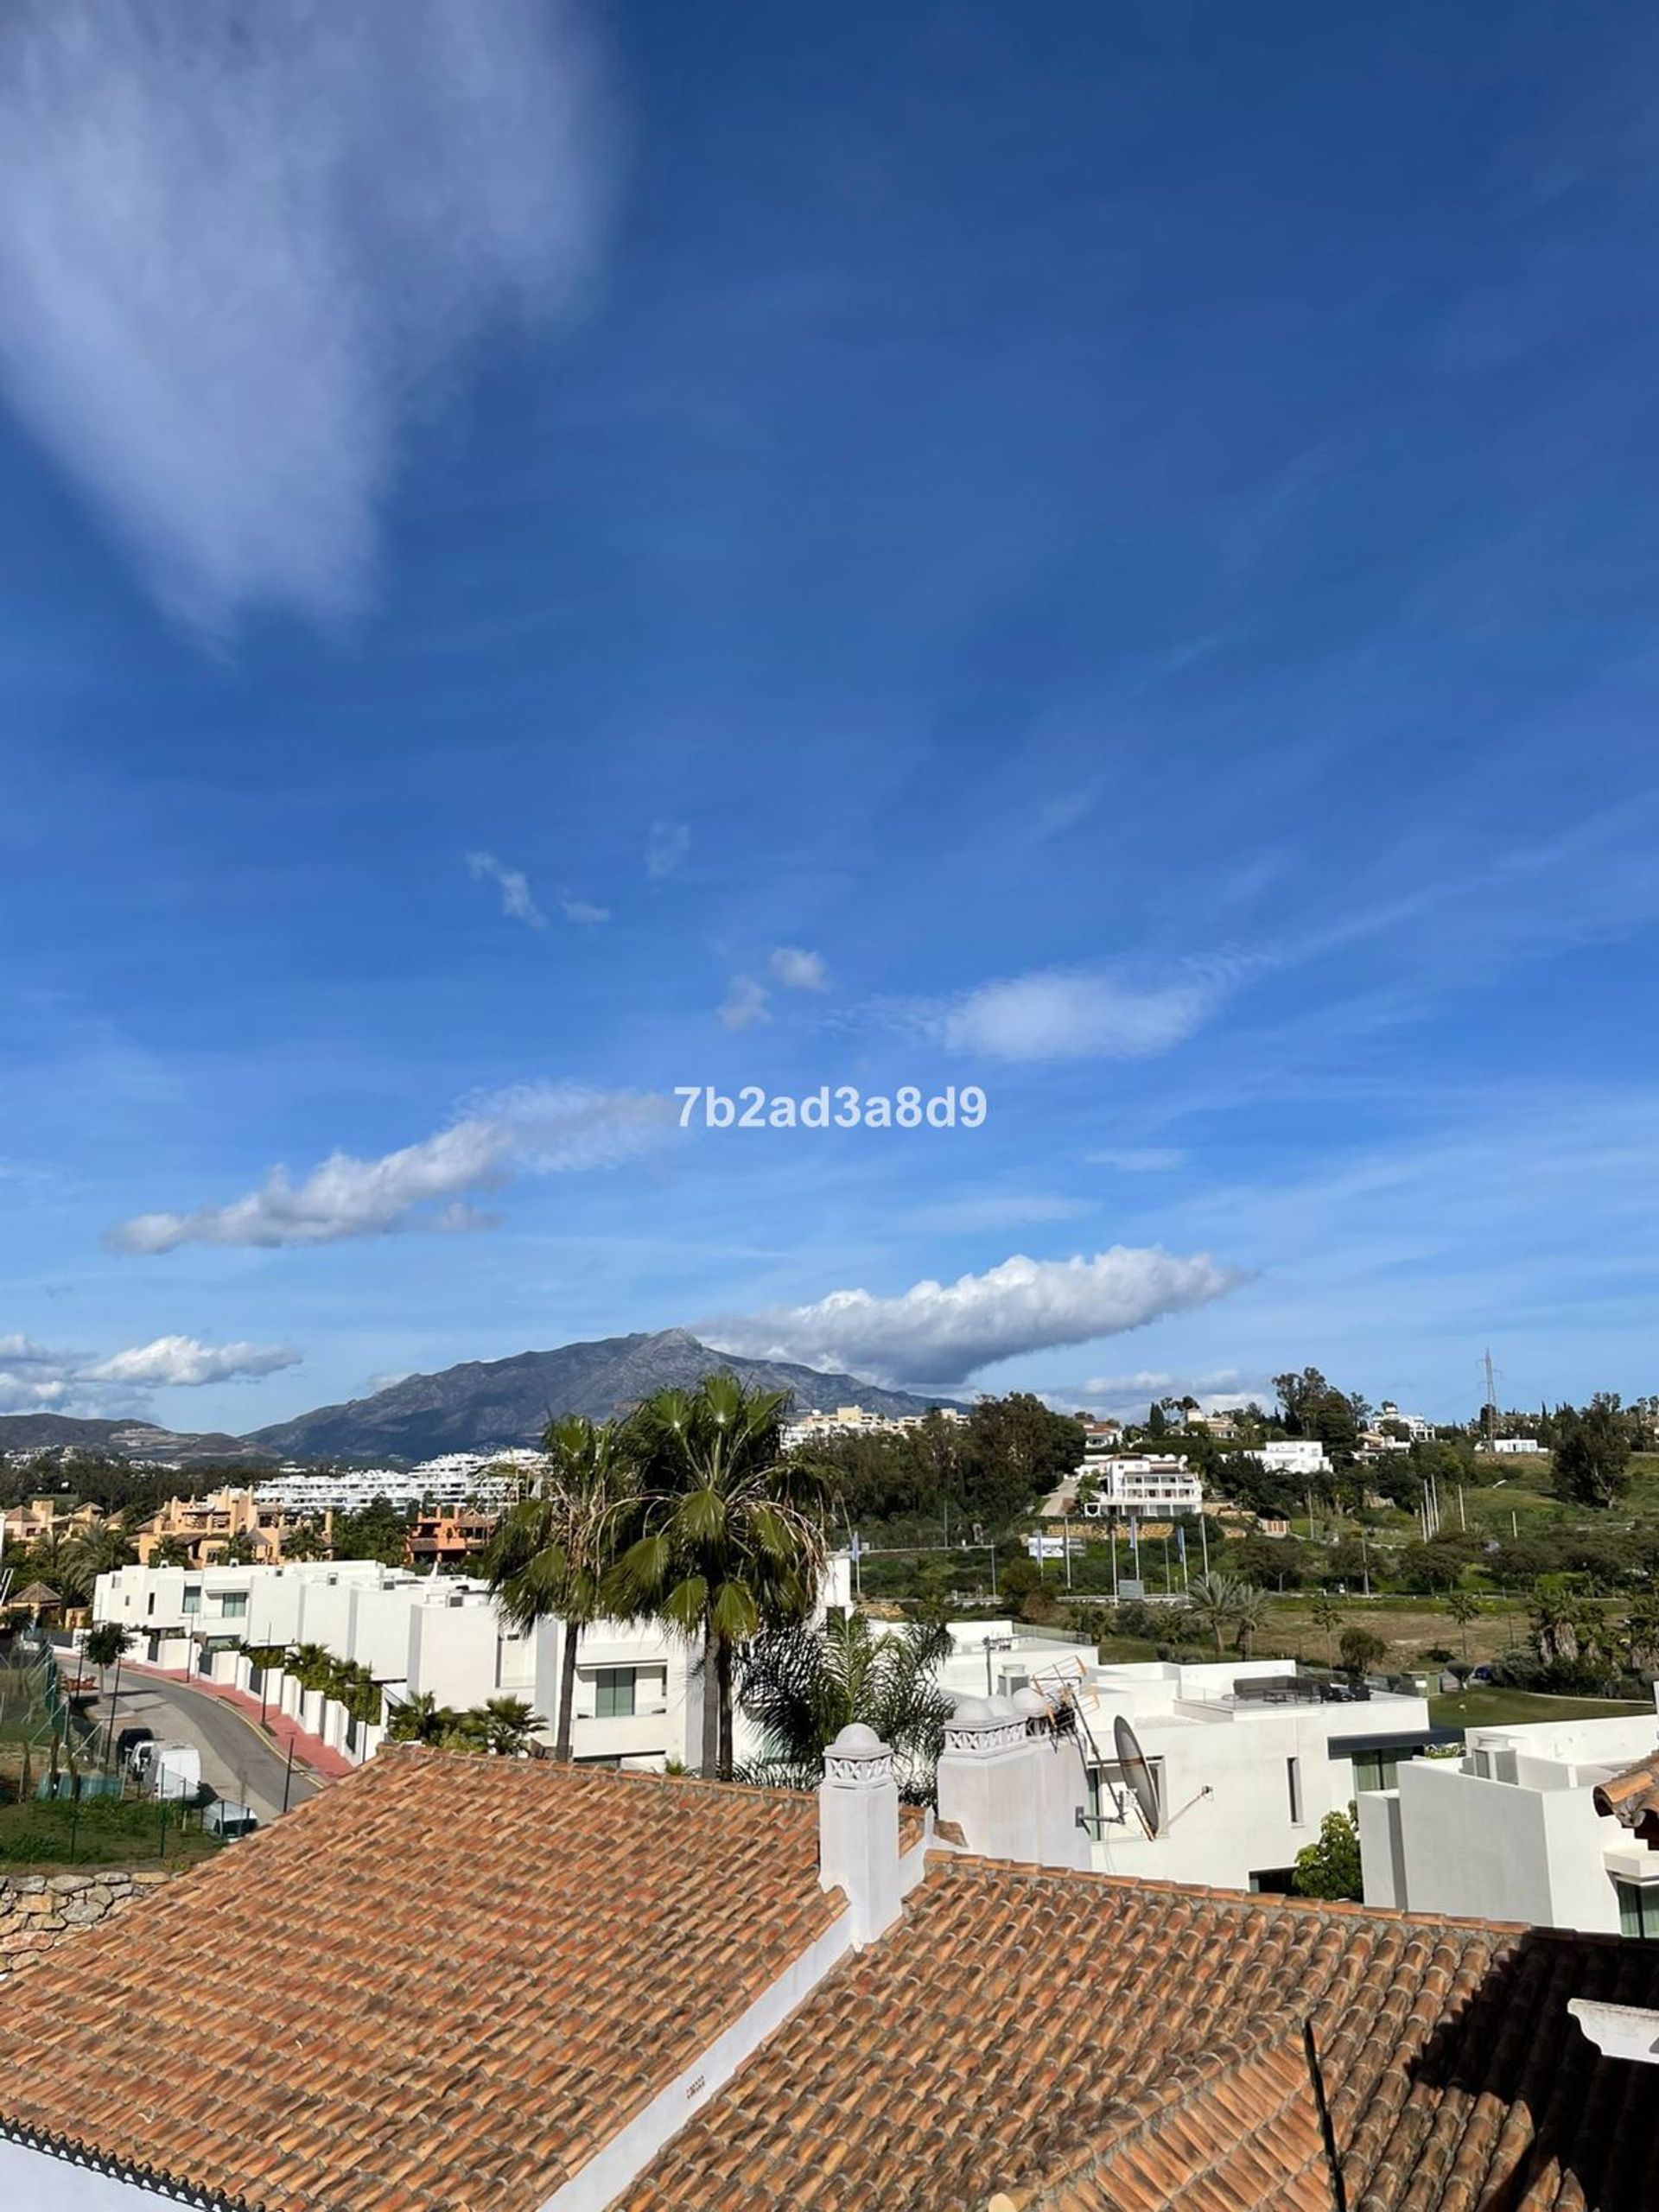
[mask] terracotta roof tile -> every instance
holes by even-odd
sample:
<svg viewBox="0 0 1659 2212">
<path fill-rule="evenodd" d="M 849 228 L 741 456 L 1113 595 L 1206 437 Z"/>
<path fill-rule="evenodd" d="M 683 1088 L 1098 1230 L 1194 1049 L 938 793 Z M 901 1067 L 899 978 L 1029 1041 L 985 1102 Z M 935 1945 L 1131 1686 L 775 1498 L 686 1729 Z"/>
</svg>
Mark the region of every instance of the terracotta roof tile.
<svg viewBox="0 0 1659 2212">
<path fill-rule="evenodd" d="M 61 1948 L 50 2005 L 0 2026 L 0 2120 L 82 2142 L 106 2158 L 161 2168 L 225 2196 L 308 2212 L 531 2212 L 790 1964 L 845 1908 L 817 1882 L 817 1807 L 809 1796 L 398 1748 L 120 1918 Z"/>
<path fill-rule="evenodd" d="M 842 1964 L 619 2201 L 618 2212 L 727 2212 L 721 2153 L 740 2151 L 745 2212 L 780 2212 L 799 2202 L 908 2212 L 1327 2212 L 1332 2198 L 1300 2031 L 1312 2018 L 1351 2212 L 1652 2212 L 1659 2203 L 1659 2101 L 1640 2069 L 1602 2059 L 1565 2012 L 1575 1993 L 1659 2005 L 1659 1946 L 1023 1869 L 939 1854 L 892 1936 Z M 832 2192 L 817 2182 L 830 2141 L 841 2148 Z"/>
</svg>

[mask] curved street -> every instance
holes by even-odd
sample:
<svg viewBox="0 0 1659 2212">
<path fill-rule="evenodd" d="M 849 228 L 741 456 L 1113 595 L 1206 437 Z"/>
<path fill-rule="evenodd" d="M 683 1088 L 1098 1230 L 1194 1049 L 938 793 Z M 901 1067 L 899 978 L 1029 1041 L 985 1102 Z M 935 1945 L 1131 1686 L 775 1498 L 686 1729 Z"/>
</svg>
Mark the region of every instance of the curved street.
<svg viewBox="0 0 1659 2212">
<path fill-rule="evenodd" d="M 250 1720 L 219 1699 L 171 1680 L 164 1681 L 122 1668 L 114 1732 L 131 1724 L 149 1726 L 159 1739 L 194 1744 L 201 1755 L 202 1778 L 221 1798 L 250 1803 L 263 1825 L 279 1815 L 286 1801 L 290 1808 L 317 1793 L 318 1781 L 296 1760 L 289 1775 L 286 1759 Z M 109 1702 L 101 1698 L 93 1710 L 101 1726 L 108 1725 Z"/>
</svg>

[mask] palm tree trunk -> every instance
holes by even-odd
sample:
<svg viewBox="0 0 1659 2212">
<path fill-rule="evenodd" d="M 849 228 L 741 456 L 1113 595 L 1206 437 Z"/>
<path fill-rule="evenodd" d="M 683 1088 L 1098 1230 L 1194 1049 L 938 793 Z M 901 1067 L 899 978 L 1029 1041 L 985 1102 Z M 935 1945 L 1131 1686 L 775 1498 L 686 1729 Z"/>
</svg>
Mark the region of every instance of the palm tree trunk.
<svg viewBox="0 0 1659 2212">
<path fill-rule="evenodd" d="M 568 1764 L 571 1758 L 573 1719 L 580 1627 L 575 1621 L 562 1622 L 561 1674 L 555 1752 L 556 1760 Z"/>
<path fill-rule="evenodd" d="M 712 1624 L 706 1624 L 701 1676 L 702 1698 L 701 1774 L 704 1779 L 718 1779 L 720 1756 L 720 1723 L 716 1652 L 717 1640 Z"/>
<path fill-rule="evenodd" d="M 730 1641 L 723 1635 L 718 1641 L 716 1653 L 719 1724 L 719 1777 L 728 1782 L 733 1778 L 734 1766 L 733 1655 Z"/>
</svg>

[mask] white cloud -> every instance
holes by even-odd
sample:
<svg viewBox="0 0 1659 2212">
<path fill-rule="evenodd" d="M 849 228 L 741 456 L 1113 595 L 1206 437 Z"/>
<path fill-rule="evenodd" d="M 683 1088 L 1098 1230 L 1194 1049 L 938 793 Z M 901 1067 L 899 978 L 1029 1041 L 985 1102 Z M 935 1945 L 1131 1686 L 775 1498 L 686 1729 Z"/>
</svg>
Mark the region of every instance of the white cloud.
<svg viewBox="0 0 1659 2212">
<path fill-rule="evenodd" d="M 950 1002 L 912 1010 L 925 1033 L 948 1050 L 1015 1062 L 1096 1058 L 1141 1058 L 1167 1050 L 1196 1032 L 1219 996 L 1216 983 L 1200 976 L 1154 988 L 1136 988 L 1098 974 L 1052 969 L 984 985 Z"/>
<path fill-rule="evenodd" d="M 718 1018 L 726 1027 L 734 1031 L 741 1031 L 770 1020 L 769 994 L 766 987 L 748 976 L 738 976 L 732 979 L 726 999 L 718 1010 Z"/>
<path fill-rule="evenodd" d="M 283 1346 L 262 1346 L 245 1341 L 213 1347 L 183 1335 L 171 1335 L 119 1352 L 80 1370 L 87 1379 L 143 1387 L 194 1387 L 228 1381 L 259 1377 L 301 1363 L 302 1355 Z"/>
<path fill-rule="evenodd" d="M 190 1387 L 258 1377 L 301 1363 L 302 1354 L 286 1348 L 240 1343 L 215 1347 L 183 1335 L 172 1335 L 98 1359 L 74 1351 L 49 1350 L 18 1335 L 0 1338 L 0 1412 L 110 1412 L 130 1406 L 156 1387 Z"/>
<path fill-rule="evenodd" d="M 671 1099 L 654 1094 L 595 1091 L 575 1084 L 527 1084 L 469 1101 L 458 1120 L 433 1135 L 375 1159 L 335 1153 L 297 1182 L 279 1165 L 259 1188 L 225 1205 L 138 1216 L 115 1226 L 105 1240 L 116 1250 L 151 1255 L 188 1243 L 272 1248 L 320 1245 L 417 1228 L 457 1230 L 487 1227 L 492 1220 L 464 1203 L 469 1194 L 497 1191 L 518 1173 L 554 1173 L 611 1166 L 643 1150 L 672 1124 L 677 1112 Z"/>
<path fill-rule="evenodd" d="M 378 512 L 395 476 L 404 421 L 464 371 L 493 327 L 567 315 L 586 294 L 610 198 L 613 131 L 578 0 L 245 0 L 235 8 L 156 8 L 135 0 L 13 0 L 0 19 L 0 372 L 15 409 L 128 545 L 167 610 L 214 631 L 253 605 L 332 619 L 363 602 L 372 576 Z"/>
<path fill-rule="evenodd" d="M 500 890 L 502 913 L 537 930 L 546 926 L 546 917 L 535 902 L 526 875 L 521 871 L 508 866 L 490 853 L 473 850 L 465 855 L 466 864 L 474 880 L 493 880 Z"/>
<path fill-rule="evenodd" d="M 1099 1254 L 1046 1262 L 1016 1255 L 981 1275 L 965 1274 L 950 1285 L 925 1281 L 897 1297 L 878 1297 L 861 1288 L 834 1292 L 816 1304 L 706 1323 L 696 1332 L 711 1345 L 751 1356 L 792 1359 L 821 1368 L 847 1369 L 887 1381 L 939 1385 L 959 1382 L 985 1366 L 1015 1356 L 1122 1332 L 1160 1317 L 1211 1302 L 1243 1279 L 1204 1255 L 1184 1258 L 1159 1249 L 1116 1247 Z"/>
<path fill-rule="evenodd" d="M 611 918 L 610 910 L 582 899 L 566 892 L 561 894 L 561 906 L 565 919 L 573 925 L 594 925 L 607 923 Z"/>
<path fill-rule="evenodd" d="M 680 821 L 659 820 L 651 823 L 647 837 L 645 860 L 646 875 L 654 880 L 664 880 L 678 872 L 689 855 L 691 841 L 690 826 Z"/>
<path fill-rule="evenodd" d="M 1137 1173 L 1166 1172 L 1179 1167 L 1184 1163 L 1185 1154 L 1178 1147 L 1141 1147 L 1090 1151 L 1083 1156 L 1088 1164 L 1103 1166 L 1120 1173 Z"/>
<path fill-rule="evenodd" d="M 787 988 L 807 991 L 821 991 L 828 988 L 828 974 L 823 957 L 815 951 L 794 947 L 779 946 L 772 951 L 768 963 L 769 972 L 777 982 Z"/>
</svg>

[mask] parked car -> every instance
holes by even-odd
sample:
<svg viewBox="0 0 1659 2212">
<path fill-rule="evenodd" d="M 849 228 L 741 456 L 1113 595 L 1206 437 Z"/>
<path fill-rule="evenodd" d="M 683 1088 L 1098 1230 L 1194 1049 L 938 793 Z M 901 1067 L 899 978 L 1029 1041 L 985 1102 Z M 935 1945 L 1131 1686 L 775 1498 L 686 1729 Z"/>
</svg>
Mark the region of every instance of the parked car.
<svg viewBox="0 0 1659 2212">
<path fill-rule="evenodd" d="M 137 1745 L 129 1765 L 146 1795 L 194 1803 L 201 1789 L 200 1753 L 194 1745 L 160 1743 L 153 1739 Z"/>
<path fill-rule="evenodd" d="M 115 1757 L 118 1764 L 130 1764 L 132 1752 L 140 1744 L 154 1741 L 154 1730 L 141 1725 L 130 1725 L 119 1730 L 115 1739 Z"/>
<path fill-rule="evenodd" d="M 235 1840 L 252 1833 L 260 1826 L 257 1816 L 247 1803 L 216 1799 L 203 1808 L 202 1825 L 204 1833 L 219 1836 L 225 1840 Z"/>
</svg>

